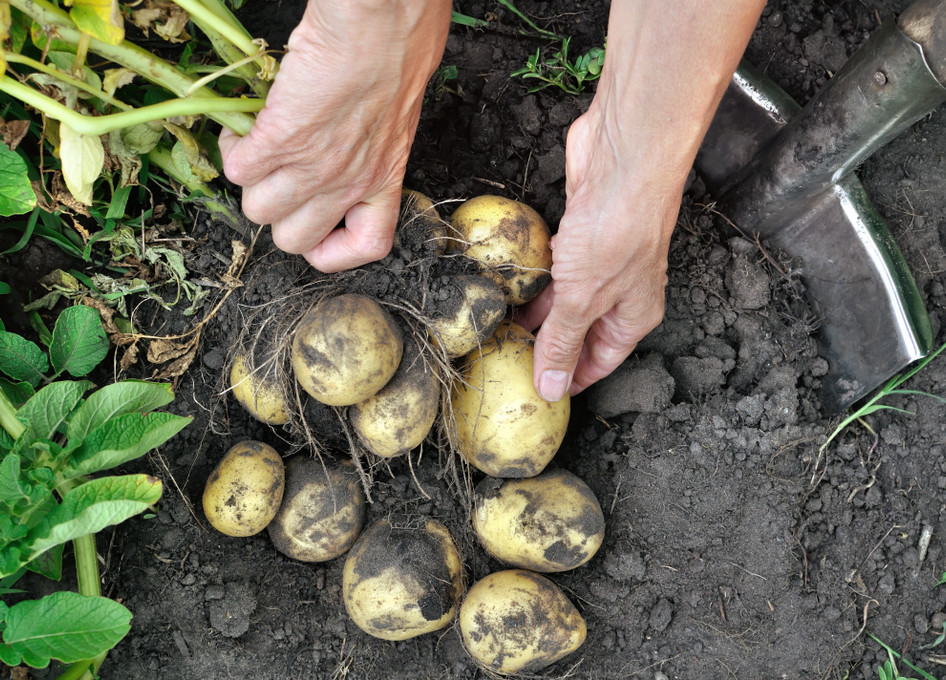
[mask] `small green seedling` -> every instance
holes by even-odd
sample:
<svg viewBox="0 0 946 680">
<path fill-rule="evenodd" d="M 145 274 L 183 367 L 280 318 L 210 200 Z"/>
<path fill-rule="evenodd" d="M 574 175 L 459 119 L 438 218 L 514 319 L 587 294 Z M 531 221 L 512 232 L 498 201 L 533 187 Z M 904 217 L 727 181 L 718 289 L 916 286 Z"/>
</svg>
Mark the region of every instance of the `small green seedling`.
<svg viewBox="0 0 946 680">
<path fill-rule="evenodd" d="M 911 663 L 905 659 L 898 653 L 891 649 L 888 645 L 872 634 L 868 632 L 868 636 L 876 642 L 887 652 L 888 658 L 878 669 L 878 673 L 880 680 L 937 680 L 934 677 Z M 918 678 L 913 678 L 906 676 L 900 674 L 897 668 L 896 661 L 897 659 L 921 676 Z"/>
<path fill-rule="evenodd" d="M 563 38 L 559 47 L 550 57 L 543 58 L 541 48 L 529 57 L 524 67 L 512 73 L 511 77 L 520 77 L 526 80 L 539 80 L 538 84 L 528 88 L 530 93 L 552 86 L 558 87 L 568 94 L 577 95 L 585 91 L 587 84 L 599 78 L 603 67 L 605 56 L 605 47 L 595 47 L 572 62 L 568 53 L 571 38 Z"/>
</svg>

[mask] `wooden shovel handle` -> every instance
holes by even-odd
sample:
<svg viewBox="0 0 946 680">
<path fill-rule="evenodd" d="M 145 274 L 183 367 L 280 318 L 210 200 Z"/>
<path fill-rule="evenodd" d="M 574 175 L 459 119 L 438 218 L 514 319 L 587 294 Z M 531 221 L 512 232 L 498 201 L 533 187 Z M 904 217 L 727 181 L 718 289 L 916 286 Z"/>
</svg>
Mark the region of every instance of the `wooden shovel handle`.
<svg viewBox="0 0 946 680">
<path fill-rule="evenodd" d="M 898 23 L 903 33 L 923 48 L 924 55 L 933 73 L 940 82 L 946 85 L 946 0 L 916 0 L 898 17 Z"/>
</svg>

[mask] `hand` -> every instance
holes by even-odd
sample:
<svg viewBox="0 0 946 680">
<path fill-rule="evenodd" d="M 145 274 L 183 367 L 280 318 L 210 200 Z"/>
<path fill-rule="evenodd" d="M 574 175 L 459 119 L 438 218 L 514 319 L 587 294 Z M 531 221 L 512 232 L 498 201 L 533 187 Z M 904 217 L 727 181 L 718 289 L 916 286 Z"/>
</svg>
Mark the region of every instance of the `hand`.
<svg viewBox="0 0 946 680">
<path fill-rule="evenodd" d="M 664 312 L 664 293 L 670 235 L 676 220 L 685 179 L 652 172 L 654 167 L 630 156 L 618 156 L 614 151 L 619 148 L 605 117 L 594 107 L 572 124 L 566 144 L 566 210 L 553 241 L 552 284 L 518 314 L 520 322 L 531 330 L 542 324 L 536 339 L 534 364 L 535 386 L 542 398 L 555 402 L 567 392 L 574 394 L 611 373 L 632 352 L 639 340 L 660 323 Z"/>
<path fill-rule="evenodd" d="M 219 136 L 225 174 L 233 182 L 243 186 L 243 209 L 249 220 L 272 225 L 274 243 L 284 251 L 302 255 L 316 268 L 331 273 L 382 258 L 390 251 L 399 208 L 403 176 L 419 117 L 426 84 L 440 60 L 448 30 L 451 4 L 446 0 L 415 0 L 404 3 L 379 3 L 366 0 L 337 1 L 310 0 L 302 20 L 289 39 L 288 50 L 264 107 L 249 134 L 241 139 L 227 130 Z M 334 229 L 344 217 L 344 228 Z"/>
</svg>

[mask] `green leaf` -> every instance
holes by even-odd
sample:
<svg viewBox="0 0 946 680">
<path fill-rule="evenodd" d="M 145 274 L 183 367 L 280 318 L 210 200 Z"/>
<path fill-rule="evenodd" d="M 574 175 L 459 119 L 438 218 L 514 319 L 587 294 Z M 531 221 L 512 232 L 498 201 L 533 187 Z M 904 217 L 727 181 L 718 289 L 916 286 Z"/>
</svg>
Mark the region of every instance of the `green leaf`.
<svg viewBox="0 0 946 680">
<path fill-rule="evenodd" d="M 0 463 L 0 503 L 7 504 L 13 504 L 28 497 L 26 492 L 22 487 L 20 481 L 20 472 L 21 458 L 13 453 L 8 453 Z"/>
<path fill-rule="evenodd" d="M 104 387 L 90 394 L 71 419 L 66 433 L 69 440 L 82 441 L 90 433 L 103 425 L 109 420 L 128 413 L 152 411 L 173 401 L 174 395 L 170 385 L 136 380 L 125 380 Z"/>
<path fill-rule="evenodd" d="M 40 383 L 49 367 L 45 353 L 34 343 L 23 338 L 16 334 L 5 331 L 0 331 L 0 371 L 15 380 L 28 382 L 33 388 Z"/>
<path fill-rule="evenodd" d="M 25 423 L 36 439 L 45 440 L 53 440 L 59 428 L 80 402 L 82 396 L 93 384 L 88 381 L 59 381 L 50 384 L 40 390 L 17 411 L 17 417 Z"/>
<path fill-rule="evenodd" d="M 11 403 L 15 408 L 19 408 L 30 398 L 35 394 L 35 390 L 28 382 L 22 381 L 13 382 L 0 377 L 0 391 Z"/>
<path fill-rule="evenodd" d="M 83 444 L 73 455 L 73 461 L 68 472 L 63 473 L 68 477 L 90 474 L 112 468 L 141 456 L 164 443 L 183 429 L 192 419 L 167 413 L 160 412 L 143 415 L 138 413 L 126 414 L 111 420 L 88 435 Z"/>
<path fill-rule="evenodd" d="M 67 493 L 59 506 L 45 517 L 43 522 L 30 533 L 30 559 L 34 559 L 50 548 L 88 534 L 95 533 L 108 526 L 119 523 L 145 510 L 159 500 L 162 490 L 162 483 L 155 478 L 147 475 L 140 474 L 99 478 L 78 486 Z"/>
<path fill-rule="evenodd" d="M 62 578 L 62 558 L 65 546 L 61 544 L 45 552 L 33 560 L 27 563 L 26 568 L 31 571 L 51 580 L 58 581 Z"/>
<path fill-rule="evenodd" d="M 28 213 L 35 207 L 37 200 L 29 180 L 26 164 L 19 154 L 9 149 L 7 145 L 0 141 L 0 216 L 9 216 Z"/>
<path fill-rule="evenodd" d="M 124 28 L 123 21 L 117 0 L 73 0 L 70 12 L 70 17 L 81 31 L 88 34 L 97 39 L 110 45 L 120 45 L 124 38 Z"/>
<path fill-rule="evenodd" d="M 94 657 L 111 649 L 126 635 L 130 628 L 131 613 L 122 605 L 105 597 L 84 595 L 62 590 L 38 600 L 28 600 L 9 607 L 5 613 L 6 626 L 2 636 L 3 642 L 0 646 L 0 660 L 13 667 L 23 663 L 36 668 L 45 668 L 53 658 L 68 664 Z"/>
<path fill-rule="evenodd" d="M 53 331 L 50 349 L 50 360 L 57 375 L 64 371 L 76 377 L 85 375 L 103 360 L 107 354 L 109 344 L 97 311 L 88 307 L 77 305 L 64 310 L 58 317 Z"/>
</svg>

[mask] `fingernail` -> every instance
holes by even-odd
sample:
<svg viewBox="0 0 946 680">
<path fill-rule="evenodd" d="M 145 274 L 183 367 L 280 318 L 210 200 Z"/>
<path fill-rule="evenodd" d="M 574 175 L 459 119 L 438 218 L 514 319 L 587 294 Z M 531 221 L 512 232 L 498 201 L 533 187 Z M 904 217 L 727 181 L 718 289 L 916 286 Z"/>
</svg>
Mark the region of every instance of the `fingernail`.
<svg viewBox="0 0 946 680">
<path fill-rule="evenodd" d="M 568 374 L 564 371 L 560 370 L 547 370 L 542 373 L 539 382 L 539 395 L 545 400 L 549 402 L 556 402 L 563 398 L 568 388 L 569 378 Z"/>
</svg>

